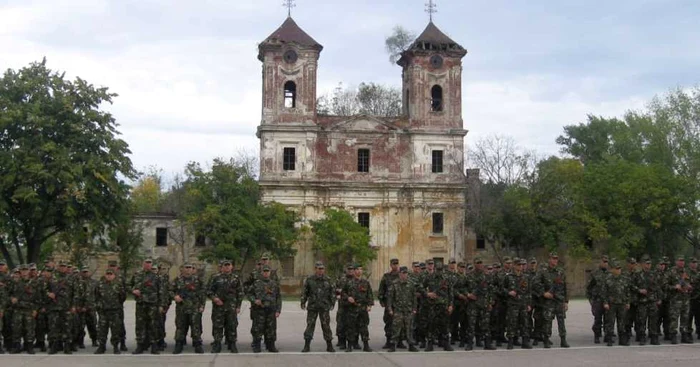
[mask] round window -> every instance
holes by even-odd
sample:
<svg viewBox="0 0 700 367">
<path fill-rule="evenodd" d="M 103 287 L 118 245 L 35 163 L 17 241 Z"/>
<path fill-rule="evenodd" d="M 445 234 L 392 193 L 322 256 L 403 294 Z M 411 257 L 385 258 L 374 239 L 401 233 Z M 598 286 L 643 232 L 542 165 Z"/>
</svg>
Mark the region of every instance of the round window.
<svg viewBox="0 0 700 367">
<path fill-rule="evenodd" d="M 283 54 L 284 61 L 291 64 L 296 62 L 298 57 L 297 53 L 293 50 L 288 50 Z"/>
</svg>

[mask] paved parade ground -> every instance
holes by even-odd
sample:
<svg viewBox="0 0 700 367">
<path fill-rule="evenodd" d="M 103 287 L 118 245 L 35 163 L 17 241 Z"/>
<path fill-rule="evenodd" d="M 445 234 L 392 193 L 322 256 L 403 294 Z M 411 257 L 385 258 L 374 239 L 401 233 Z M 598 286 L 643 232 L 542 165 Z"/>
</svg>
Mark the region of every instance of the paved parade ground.
<svg viewBox="0 0 700 367">
<path fill-rule="evenodd" d="M 114 356 L 109 346 L 105 355 L 92 355 L 95 348 L 89 346 L 73 355 L 59 354 L 52 356 L 37 351 L 37 355 L 0 355 L 0 367 L 27 366 L 58 367 L 101 366 L 266 366 L 443 366 L 465 363 L 475 366 L 579 366 L 590 365 L 601 366 L 622 365 L 639 367 L 664 365 L 683 366 L 700 366 L 700 343 L 691 345 L 677 345 L 613 347 L 593 343 L 590 309 L 586 301 L 572 301 L 567 316 L 568 340 L 572 347 L 568 349 L 558 348 L 559 342 L 555 324 L 552 339 L 554 347 L 548 350 L 542 349 L 541 344 L 532 350 L 515 349 L 510 352 L 503 347 L 495 351 L 484 351 L 480 349 L 470 352 L 461 351 L 455 344 L 456 352 L 444 352 L 438 347 L 435 352 L 422 352 L 410 353 L 402 350 L 390 354 L 380 348 L 385 342 L 383 333 L 382 308 L 378 306 L 372 309 L 370 327 L 370 343 L 375 352 L 367 353 L 362 351 L 326 353 L 319 324 L 312 345 L 312 353 L 299 353 L 304 344 L 302 334 L 305 327 L 305 312 L 300 309 L 299 302 L 285 302 L 278 324 L 278 354 L 267 353 L 253 354 L 251 348 L 250 321 L 248 303 L 244 302 L 240 318 L 238 348 L 241 353 L 236 355 L 225 352 L 217 355 L 209 354 L 211 338 L 210 306 L 208 305 L 204 318 L 204 341 L 206 354 L 194 355 L 190 341 L 181 355 L 172 355 L 174 328 L 174 308 L 168 312 L 168 349 L 158 356 L 147 354 L 132 356 L 130 352 Z M 125 306 L 128 348 L 134 350 L 134 302 L 128 301 Z M 331 316 L 333 329 L 335 332 L 334 311 Z"/>
</svg>

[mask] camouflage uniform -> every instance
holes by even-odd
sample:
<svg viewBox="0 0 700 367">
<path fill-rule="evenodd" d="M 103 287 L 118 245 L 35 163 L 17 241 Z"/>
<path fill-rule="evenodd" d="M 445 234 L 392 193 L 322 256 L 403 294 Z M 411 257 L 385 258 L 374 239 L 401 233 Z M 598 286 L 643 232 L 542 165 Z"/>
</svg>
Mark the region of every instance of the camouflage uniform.
<svg viewBox="0 0 700 367">
<path fill-rule="evenodd" d="M 4 330 L 3 329 L 3 321 L 4 315 L 9 306 L 9 301 L 8 286 L 4 281 L 5 281 L 4 277 L 0 276 L 0 331 Z M 3 336 L 0 332 L 0 354 L 4 352 L 3 345 Z"/>
<path fill-rule="evenodd" d="M 249 298 L 251 305 L 253 320 L 251 331 L 253 337 L 254 351 L 260 351 L 260 343 L 263 336 L 265 337 L 265 341 L 268 351 L 276 351 L 274 344 L 276 340 L 277 322 L 276 313 L 281 313 L 282 301 L 280 293 L 279 283 L 273 279 L 262 276 L 260 279 L 255 280 L 250 289 Z M 261 300 L 261 305 L 255 305 L 255 300 Z"/>
<path fill-rule="evenodd" d="M 513 348 L 514 339 L 517 335 L 521 335 L 523 339 L 523 347 L 529 346 L 529 339 L 530 327 L 528 313 L 528 307 L 531 307 L 531 298 L 532 292 L 528 276 L 521 272 L 515 271 L 507 274 L 503 281 L 502 292 L 505 302 L 507 312 L 506 333 L 509 349 Z M 514 296 L 509 292 L 515 292 Z"/>
<path fill-rule="evenodd" d="M 453 309 L 454 302 L 453 288 L 450 279 L 438 269 L 435 272 L 427 273 L 423 279 L 422 290 L 425 301 L 428 317 L 427 340 L 426 351 L 432 351 L 435 341 L 443 341 L 443 348 L 448 351 L 452 350 L 450 345 L 448 333 L 449 317 L 449 309 Z M 430 293 L 436 294 L 435 298 L 428 297 Z"/>
<path fill-rule="evenodd" d="M 662 302 L 658 314 L 658 326 L 657 328 L 660 336 L 663 330 L 664 340 L 671 340 L 671 337 L 669 329 L 670 319 L 668 311 L 669 311 L 669 301 L 670 293 L 665 284 L 670 280 L 668 279 L 671 274 L 669 267 L 669 261 L 667 257 L 662 257 L 660 264 L 664 264 L 665 266 L 663 270 L 657 269 L 656 273 L 660 283 L 662 285 L 660 290 Z"/>
<path fill-rule="evenodd" d="M 688 274 L 684 268 L 676 267 L 670 270 L 667 278 L 666 287 L 668 294 L 668 302 L 669 308 L 668 312 L 669 318 L 669 329 L 672 343 L 677 344 L 677 335 L 680 326 L 681 342 L 687 342 L 687 337 L 692 337 L 691 333 L 688 329 L 689 311 L 690 295 L 692 291 L 690 281 Z"/>
<path fill-rule="evenodd" d="M 168 297 L 168 300 L 163 302 L 163 311 L 160 315 L 160 323 L 158 333 L 159 341 L 158 343 L 161 350 L 163 350 L 166 346 L 165 337 L 166 339 L 166 331 L 167 313 L 169 309 L 171 304 Z M 165 271 L 161 272 L 161 268 L 159 267 L 158 275 L 159 283 L 160 287 L 164 288 L 161 293 L 171 295 L 169 274 Z"/>
<path fill-rule="evenodd" d="M 98 334 L 97 338 L 101 348 L 105 347 L 108 333 L 111 332 L 110 341 L 114 348 L 114 353 L 119 353 L 118 345 L 121 341 L 123 333 L 122 327 L 123 323 L 122 317 L 123 313 L 123 301 L 126 291 L 120 279 L 115 276 L 114 280 L 108 281 L 105 277 L 99 280 L 95 288 L 95 306 L 99 315 L 98 328 Z"/>
<path fill-rule="evenodd" d="M 638 303 L 637 302 L 637 297 L 633 294 L 630 300 L 630 307 L 626 314 L 627 319 L 625 325 L 627 329 L 627 335 L 631 337 L 631 333 L 633 326 L 634 328 L 637 339 L 639 339 L 638 327 L 636 324 Z M 623 273 L 623 277 L 624 276 L 628 278 L 628 284 L 632 285 L 634 277 L 639 270 L 637 267 L 637 262 L 635 258 L 631 258 L 627 259 L 628 267 Z"/>
<path fill-rule="evenodd" d="M 603 297 L 603 289 L 605 284 L 605 280 L 609 274 L 606 267 L 600 267 L 590 274 L 590 278 L 586 286 L 586 298 L 588 299 L 591 306 L 591 312 L 594 318 L 592 329 L 594 333 L 594 339 L 598 344 L 602 333 L 605 311 L 603 307 L 604 300 Z"/>
<path fill-rule="evenodd" d="M 418 351 L 415 348 L 415 341 L 412 336 L 413 322 L 417 309 L 416 287 L 414 283 L 408 279 L 404 280 L 399 278 L 392 283 L 389 288 L 388 296 L 386 300 L 386 309 L 390 310 L 393 314 L 392 325 L 392 331 L 393 331 L 390 351 L 394 350 L 403 335 L 405 336 L 408 344 L 411 351 Z M 404 267 L 400 271 L 407 274 L 408 270 Z"/>
<path fill-rule="evenodd" d="M 78 310 L 78 321 L 76 324 L 76 333 L 74 334 L 75 342 L 82 348 L 84 348 L 85 329 L 87 328 L 88 334 L 92 342 L 93 346 L 96 344 L 97 332 L 97 319 L 95 309 L 95 293 L 96 281 L 88 277 L 80 277 L 77 281 L 78 294 L 76 298 L 76 307 Z"/>
<path fill-rule="evenodd" d="M 567 347 L 565 320 L 566 316 L 565 305 L 569 303 L 565 271 L 561 268 L 548 266 L 545 270 L 541 271 L 537 281 L 532 284 L 535 289 L 535 294 L 539 297 L 542 308 L 543 316 L 542 329 L 537 332 L 547 344 L 551 343 L 550 339 L 552 332 L 552 322 L 556 316 L 558 328 L 558 333 L 561 339 L 562 347 Z M 544 294 L 548 292 L 554 296 L 550 299 L 545 299 Z"/>
<path fill-rule="evenodd" d="M 460 343 L 460 347 L 464 347 L 467 340 L 468 330 L 468 309 L 469 307 L 467 295 L 468 291 L 468 281 L 467 276 L 460 274 L 456 274 L 454 277 L 453 287 L 454 303 L 454 310 L 452 314 L 452 329 L 451 331 L 453 342 L 456 338 Z M 455 320 L 455 314 L 457 315 Z"/>
<path fill-rule="evenodd" d="M 466 310 L 467 314 L 467 328 L 466 343 L 467 349 L 471 347 L 474 339 L 484 342 L 485 349 L 492 349 L 491 339 L 490 316 L 495 293 L 489 276 L 481 269 L 478 268 L 467 277 L 466 288 L 461 292 L 466 292 L 467 296 L 472 295 L 474 299 L 470 299 Z"/>
<path fill-rule="evenodd" d="M 4 340 L 4 347 L 9 348 L 12 340 L 11 325 L 11 320 L 12 308 L 9 299 L 9 291 L 12 280 L 9 274 L 0 272 L 0 288 L 3 288 L 6 296 L 5 303 L 4 312 L 0 320 L 0 349 L 4 350 L 3 347 L 3 338 Z M 0 260 L 0 265 L 6 266 L 5 262 Z M 0 304 L 4 301 L 0 299 Z"/>
<path fill-rule="evenodd" d="M 323 333 L 323 337 L 326 342 L 331 342 L 333 337 L 330 325 L 330 316 L 329 312 L 333 307 L 335 303 L 335 291 L 330 279 L 325 275 L 311 275 L 305 279 L 301 293 L 301 303 L 302 309 L 306 308 L 307 312 L 306 328 L 304 332 L 304 338 L 307 342 L 313 339 L 314 332 L 317 318 L 319 319 Z"/>
<path fill-rule="evenodd" d="M 338 308 L 336 314 L 336 335 L 338 339 L 338 345 L 341 349 L 345 348 L 346 338 L 346 322 L 347 306 L 342 302 L 338 302 Z M 336 298 L 340 299 L 343 288 L 345 284 L 353 279 L 354 275 L 345 274 L 338 278 L 336 285 Z M 348 266 L 348 269 L 351 270 L 353 266 Z"/>
<path fill-rule="evenodd" d="M 617 324 L 617 331 L 619 335 L 619 345 L 628 345 L 629 335 L 626 334 L 626 329 L 625 325 L 626 319 L 626 312 L 630 302 L 631 297 L 630 292 L 630 286 L 627 278 L 621 275 L 612 274 L 605 278 L 604 295 L 605 304 L 609 307 L 606 313 L 605 335 L 610 336 L 614 334 L 615 324 Z M 613 342 L 612 337 L 609 337 L 606 345 L 611 346 Z"/>
<path fill-rule="evenodd" d="M 388 348 L 391 340 L 392 340 L 392 328 L 393 318 L 390 314 L 386 306 L 386 304 L 390 285 L 400 276 L 398 270 L 388 272 L 383 275 L 380 281 L 378 291 L 378 299 L 381 305 L 384 309 L 383 315 L 384 329 L 386 340 L 385 348 Z M 391 265 L 398 264 L 398 259 L 391 259 Z"/>
<path fill-rule="evenodd" d="M 365 343 L 366 349 L 369 349 L 368 345 L 369 337 L 368 327 L 369 323 L 369 315 L 367 308 L 374 305 L 374 295 L 369 281 L 365 279 L 355 277 L 344 284 L 341 297 L 345 306 L 347 347 L 346 351 L 352 351 L 353 346 L 357 344 L 359 337 Z M 354 304 L 347 301 L 351 296 L 355 300 Z"/>
<path fill-rule="evenodd" d="M 135 332 L 137 347 L 135 354 L 141 353 L 150 345 L 152 354 L 157 354 L 159 348 L 157 344 L 159 336 L 158 332 L 160 320 L 160 308 L 170 300 L 169 296 L 160 285 L 160 281 L 157 274 L 152 270 L 147 270 L 143 269 L 135 273 L 132 278 L 130 287 L 132 291 L 136 290 L 140 290 L 140 296 L 135 297 L 136 301 L 135 320 Z"/>
<path fill-rule="evenodd" d="M 648 334 L 653 344 L 658 344 L 658 337 L 656 325 L 657 325 L 658 311 L 657 301 L 660 301 L 659 296 L 657 279 L 653 271 L 642 269 L 634 274 L 632 281 L 631 290 L 633 298 L 636 298 L 637 310 L 637 319 L 635 323 L 635 331 L 642 346 L 646 343 L 647 327 L 648 324 Z M 645 295 L 639 292 L 645 289 Z"/>
<path fill-rule="evenodd" d="M 696 335 L 700 338 L 700 272 L 697 268 L 695 269 L 689 268 L 688 270 L 690 281 L 692 288 L 690 299 L 690 310 L 688 324 L 687 328 L 688 332 L 692 333 L 694 322 Z M 692 263 L 696 263 L 696 259 L 694 257 L 691 261 Z"/>
<path fill-rule="evenodd" d="M 12 281 L 9 290 L 9 297 L 17 299 L 16 303 L 12 304 L 13 311 L 12 318 L 12 341 L 14 345 L 13 353 L 18 353 L 22 351 L 21 343 L 23 338 L 26 346 L 33 355 L 33 348 L 35 340 L 35 313 L 38 307 L 38 301 L 42 291 L 37 286 L 37 280 L 23 277 L 15 281 Z"/>
<path fill-rule="evenodd" d="M 212 301 L 212 333 L 216 349 L 219 349 L 225 332 L 228 345 L 230 350 L 234 348 L 237 341 L 238 315 L 236 310 L 240 310 L 243 298 L 243 286 L 238 274 L 221 272 L 213 276 L 208 287 L 208 296 L 213 301 L 216 297 L 224 303 L 220 306 Z"/>
<path fill-rule="evenodd" d="M 534 340 L 541 340 L 543 336 L 539 335 L 539 330 L 542 330 L 543 316 L 543 308 L 541 300 L 539 296 L 535 294 L 533 288 L 533 294 L 531 294 L 531 309 L 528 315 L 528 320 L 531 326 L 530 329 L 530 337 Z M 530 263 L 535 265 L 535 268 L 529 267 L 523 272 L 528 278 L 529 283 L 532 285 L 537 280 L 539 273 L 536 260 L 532 258 Z"/>
<path fill-rule="evenodd" d="M 203 284 L 200 278 L 193 274 L 183 274 L 176 278 L 171 285 L 171 292 L 173 296 L 181 298 L 180 302 L 176 302 L 176 332 L 175 339 L 177 348 L 181 349 L 184 344 L 189 328 L 193 345 L 200 354 L 199 348 L 202 346 L 202 332 L 201 325 L 202 311 L 205 306 L 206 300 L 206 292 Z"/>
<path fill-rule="evenodd" d="M 43 296 L 38 299 L 38 311 L 36 319 L 36 329 L 35 336 L 36 340 L 35 347 L 39 348 L 43 351 L 46 351 L 46 341 L 49 330 L 49 318 L 47 309 L 51 301 L 48 297 Z M 53 275 L 53 269 L 50 270 L 44 269 L 37 279 L 37 287 L 42 290 L 43 294 L 47 293 L 48 282 Z"/>
<path fill-rule="evenodd" d="M 47 308 L 49 324 L 49 343 L 52 347 L 50 353 L 56 353 L 60 348 L 60 343 L 63 343 L 63 349 L 67 354 L 71 350 L 74 316 L 73 311 L 76 303 L 77 291 L 74 277 L 70 274 L 59 271 L 58 270 L 47 284 L 46 292 L 55 294 L 55 299 L 49 300 Z"/>
</svg>

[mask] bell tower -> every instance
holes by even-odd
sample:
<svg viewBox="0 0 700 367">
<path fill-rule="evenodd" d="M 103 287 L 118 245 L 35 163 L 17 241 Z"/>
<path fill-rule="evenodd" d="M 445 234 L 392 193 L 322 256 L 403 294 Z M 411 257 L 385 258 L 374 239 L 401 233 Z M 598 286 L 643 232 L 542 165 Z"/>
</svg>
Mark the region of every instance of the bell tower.
<svg viewBox="0 0 700 367">
<path fill-rule="evenodd" d="M 432 13 L 435 12 L 432 0 L 429 4 L 430 21 L 426 28 L 407 50 L 403 52 L 397 63 L 403 68 L 402 76 L 403 82 L 402 88 L 404 112 L 409 118 L 411 128 L 421 130 L 438 130 L 463 129 L 461 93 L 462 58 L 467 54 L 466 50 L 441 31 L 432 21 Z"/>
<path fill-rule="evenodd" d="M 323 47 L 299 27 L 290 15 L 279 28 L 259 44 L 259 51 L 258 58 L 263 64 L 262 76 L 263 82 L 262 120 L 260 125 L 281 124 L 306 125 L 315 124 L 316 108 L 317 69 L 319 56 Z"/>
</svg>

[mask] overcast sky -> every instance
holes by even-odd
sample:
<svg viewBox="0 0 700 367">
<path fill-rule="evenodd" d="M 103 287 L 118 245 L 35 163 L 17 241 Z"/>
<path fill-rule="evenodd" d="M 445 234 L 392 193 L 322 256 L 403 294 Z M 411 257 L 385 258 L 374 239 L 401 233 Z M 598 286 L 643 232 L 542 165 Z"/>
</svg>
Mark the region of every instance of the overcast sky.
<svg viewBox="0 0 700 367">
<path fill-rule="evenodd" d="M 0 0 L 0 69 L 17 69 L 46 56 L 50 67 L 104 86 L 119 94 L 111 108 L 133 153 L 132 159 L 138 169 L 157 164 L 167 172 L 180 171 L 188 161 L 206 162 L 217 156 L 228 157 L 243 149 L 257 153 L 259 145 L 254 133 L 260 120 L 261 96 L 261 65 L 257 58 L 257 45 L 285 20 L 286 11 L 277 0 Z M 469 131 L 467 143 L 496 132 L 513 136 L 520 145 L 547 155 L 559 151 L 554 141 L 564 125 L 583 122 L 589 113 L 612 116 L 643 107 L 652 97 L 679 86 L 687 87 L 700 84 L 700 0 L 439 0 L 435 22 L 439 28 L 468 50 L 463 67 L 464 126 Z M 396 24 L 419 33 L 428 25 L 423 0 L 298 0 L 292 15 L 302 28 L 324 46 L 319 65 L 319 95 L 331 91 L 340 82 L 352 86 L 367 81 L 399 86 L 401 69 L 389 63 L 383 41 Z"/>
</svg>

